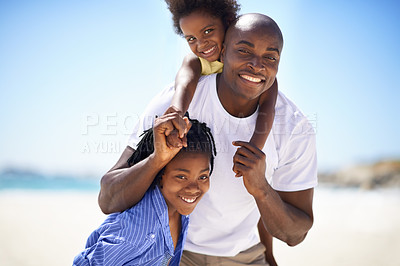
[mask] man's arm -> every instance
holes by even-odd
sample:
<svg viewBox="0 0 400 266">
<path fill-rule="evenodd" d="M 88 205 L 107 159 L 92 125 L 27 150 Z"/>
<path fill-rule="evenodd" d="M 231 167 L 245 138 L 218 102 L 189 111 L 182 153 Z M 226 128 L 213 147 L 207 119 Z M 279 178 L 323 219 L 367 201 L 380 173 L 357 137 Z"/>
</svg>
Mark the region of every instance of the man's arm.
<svg viewBox="0 0 400 266">
<path fill-rule="evenodd" d="M 167 147 L 163 142 L 163 145 L 154 148 L 168 149 L 164 152 L 153 153 L 149 157 L 130 167 L 127 162 L 135 150 L 130 147 L 126 147 L 119 160 L 101 179 L 101 186 L 98 201 L 101 210 L 106 214 L 123 211 L 139 202 L 142 198 L 152 183 L 157 173 L 169 162 L 171 150 L 180 148 Z M 158 123 L 162 123 L 162 126 L 155 127 L 154 133 L 155 137 L 157 134 L 166 138 L 173 131 L 182 135 L 191 127 L 186 120 L 176 113 L 171 113 L 157 119 Z"/>
<path fill-rule="evenodd" d="M 264 224 L 268 231 L 275 237 L 282 240 L 290 246 L 294 246 L 302 242 L 311 228 L 313 223 L 313 213 L 312 209 L 313 189 L 309 189 L 296 192 L 278 192 L 274 190 L 268 185 L 271 188 L 261 196 L 256 196 L 255 198 Z"/>
<path fill-rule="evenodd" d="M 127 146 L 115 166 L 108 171 L 101 179 L 101 187 L 98 199 L 99 205 L 104 214 L 108 214 L 114 212 L 120 212 L 134 205 L 140 201 L 151 184 L 156 174 L 162 169 L 163 165 L 158 162 L 154 162 L 153 156 L 150 156 L 144 160 L 129 168 L 127 161 L 133 153 L 134 149 L 128 146 Z"/>
<path fill-rule="evenodd" d="M 243 174 L 243 178 L 244 184 L 249 193 L 255 198 L 262 220 L 267 231 L 273 236 L 285 242 L 290 246 L 297 245 L 303 241 L 313 224 L 313 213 L 312 209 L 313 189 L 293 192 L 279 192 L 274 190 L 268 183 L 265 177 L 266 162 L 264 153 L 256 147 L 248 142 L 237 141 L 232 144 L 239 147 L 234 157 L 234 172 L 239 172 Z"/>
</svg>

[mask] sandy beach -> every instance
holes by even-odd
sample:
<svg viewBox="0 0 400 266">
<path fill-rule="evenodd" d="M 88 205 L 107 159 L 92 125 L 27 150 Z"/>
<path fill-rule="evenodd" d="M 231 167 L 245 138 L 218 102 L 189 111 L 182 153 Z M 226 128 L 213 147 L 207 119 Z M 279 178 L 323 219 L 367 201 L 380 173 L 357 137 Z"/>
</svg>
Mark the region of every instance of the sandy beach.
<svg viewBox="0 0 400 266">
<path fill-rule="evenodd" d="M 315 223 L 306 240 L 296 247 L 289 247 L 278 240 L 274 240 L 274 252 L 279 265 L 316 265 L 320 266 L 339 265 L 400 265 L 400 190 L 365 191 L 353 189 L 336 189 L 320 187 L 316 189 L 314 201 Z M 26 190 L 15 191 L 11 190 L 2 190 L 0 194 L 0 233 L 2 240 L 0 244 L 0 265 L 5 266 L 52 265 L 72 265 L 73 257 L 83 249 L 87 237 L 105 218 L 97 204 L 97 192 L 40 191 Z"/>
</svg>

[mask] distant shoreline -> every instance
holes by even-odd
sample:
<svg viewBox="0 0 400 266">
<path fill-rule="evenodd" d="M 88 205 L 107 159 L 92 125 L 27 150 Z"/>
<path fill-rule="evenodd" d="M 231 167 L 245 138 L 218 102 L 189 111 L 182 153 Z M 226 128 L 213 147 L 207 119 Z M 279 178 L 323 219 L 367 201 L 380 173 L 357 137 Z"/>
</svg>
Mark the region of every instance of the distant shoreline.
<svg viewBox="0 0 400 266">
<path fill-rule="evenodd" d="M 335 172 L 327 173 L 320 172 L 318 175 L 319 184 L 326 186 L 345 188 L 359 188 L 368 190 L 386 188 L 400 188 L 400 160 L 388 160 L 386 161 L 381 161 L 370 164 L 357 165 L 339 170 Z M 63 175 L 49 175 L 34 171 L 29 171 L 16 168 L 9 168 L 0 172 L 0 190 L 11 189 L 53 190 L 99 191 L 100 187 L 100 177 L 93 178 L 93 177 Z"/>
<path fill-rule="evenodd" d="M 319 173 L 319 182 L 345 187 L 358 187 L 364 189 L 389 188 L 400 188 L 400 160 L 388 160 L 386 161 L 380 161 L 375 163 L 369 164 L 356 165 L 354 166 L 345 168 L 333 173 Z"/>
</svg>

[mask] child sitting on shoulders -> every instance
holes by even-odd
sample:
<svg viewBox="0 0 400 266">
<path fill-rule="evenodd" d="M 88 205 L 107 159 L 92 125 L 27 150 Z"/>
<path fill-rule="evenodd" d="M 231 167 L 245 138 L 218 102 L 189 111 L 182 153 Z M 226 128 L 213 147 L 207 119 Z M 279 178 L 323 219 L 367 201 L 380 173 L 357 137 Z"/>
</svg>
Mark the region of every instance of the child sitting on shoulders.
<svg viewBox="0 0 400 266">
<path fill-rule="evenodd" d="M 234 0 L 202 0 L 198 1 L 184 0 L 165 0 L 172 14 L 173 24 L 176 33 L 184 37 L 187 41 L 190 48 L 193 53 L 186 56 L 178 73 L 175 80 L 175 93 L 171 105 L 165 113 L 177 112 L 183 115 L 187 110 L 195 92 L 197 84 L 201 75 L 206 75 L 222 72 L 223 64 L 220 60 L 226 30 L 232 22 L 236 20 L 240 5 Z M 275 114 L 275 106 L 277 95 L 277 80 L 273 84 L 268 90 L 261 94 L 259 105 L 258 116 L 254 133 L 250 140 L 257 148 L 262 149 L 271 130 Z M 258 74 L 266 64 L 278 60 L 271 51 L 271 55 L 266 57 L 260 66 L 249 66 L 248 75 L 242 75 L 241 77 L 244 82 L 255 84 L 265 82 Z M 239 172 L 236 176 L 240 176 Z"/>
</svg>

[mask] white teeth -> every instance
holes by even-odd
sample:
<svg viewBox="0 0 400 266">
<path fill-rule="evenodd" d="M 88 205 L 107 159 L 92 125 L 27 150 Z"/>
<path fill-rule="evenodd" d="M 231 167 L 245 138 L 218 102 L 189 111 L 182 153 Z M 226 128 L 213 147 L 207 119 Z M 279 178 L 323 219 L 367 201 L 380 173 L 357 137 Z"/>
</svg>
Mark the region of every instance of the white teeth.
<svg viewBox="0 0 400 266">
<path fill-rule="evenodd" d="M 208 50 L 202 52 L 205 54 L 207 54 L 211 52 L 215 49 L 215 46 L 211 48 Z"/>
<path fill-rule="evenodd" d="M 257 78 L 246 75 L 241 75 L 241 77 L 249 81 L 253 82 L 258 83 L 262 81 L 260 78 Z"/>
<path fill-rule="evenodd" d="M 192 203 L 197 199 L 195 198 L 187 198 L 181 197 L 181 199 L 188 203 Z"/>
</svg>

